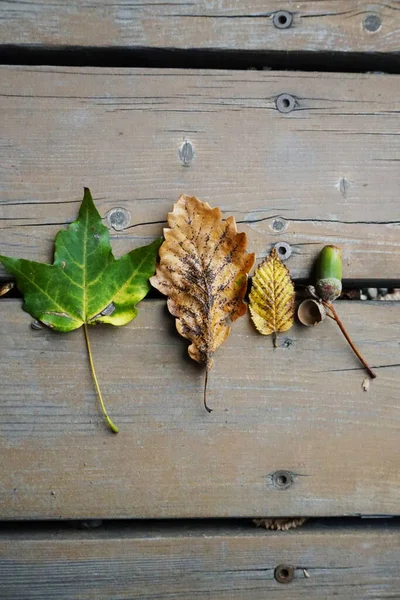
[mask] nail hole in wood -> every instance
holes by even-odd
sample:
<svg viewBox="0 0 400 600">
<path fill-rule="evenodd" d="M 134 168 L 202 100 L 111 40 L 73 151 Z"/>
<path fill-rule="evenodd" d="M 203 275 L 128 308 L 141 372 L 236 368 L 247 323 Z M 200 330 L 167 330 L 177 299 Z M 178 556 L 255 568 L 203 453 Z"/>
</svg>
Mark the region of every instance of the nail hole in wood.
<svg viewBox="0 0 400 600">
<path fill-rule="evenodd" d="M 287 11 L 282 10 L 274 13 L 272 18 L 273 22 L 273 25 L 277 28 L 282 29 L 290 28 L 293 22 L 293 14 Z"/>
<path fill-rule="evenodd" d="M 279 112 L 284 113 L 289 113 L 294 110 L 295 106 L 296 106 L 296 102 L 295 98 L 291 95 L 286 93 L 282 94 L 280 94 L 276 99 L 276 107 Z"/>
<path fill-rule="evenodd" d="M 286 489 L 290 487 L 293 483 L 293 476 L 289 471 L 285 470 L 279 470 L 272 474 L 272 481 L 275 486 L 279 489 Z"/>
<path fill-rule="evenodd" d="M 282 564 L 277 566 L 274 572 L 274 576 L 276 580 L 280 583 L 285 584 L 290 583 L 294 578 L 295 573 L 294 568 L 290 565 Z"/>
<path fill-rule="evenodd" d="M 288 243 L 284 242 L 279 242 L 274 245 L 280 259 L 284 261 L 288 259 L 291 256 L 292 252 L 291 246 Z"/>
</svg>

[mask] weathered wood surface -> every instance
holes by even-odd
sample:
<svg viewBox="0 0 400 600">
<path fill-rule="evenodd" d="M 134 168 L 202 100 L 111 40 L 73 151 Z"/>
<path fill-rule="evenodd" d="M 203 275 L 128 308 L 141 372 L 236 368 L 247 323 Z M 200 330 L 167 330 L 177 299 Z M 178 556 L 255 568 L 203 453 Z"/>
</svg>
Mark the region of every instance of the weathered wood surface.
<svg viewBox="0 0 400 600">
<path fill-rule="evenodd" d="M 138 527 L 109 527 L 91 532 L 70 531 L 0 534 L 0 595 L 8 600 L 100 599 L 141 599 L 158 598 L 185 599 L 266 600 L 282 599 L 299 600 L 339 598 L 349 600 L 375 600 L 399 597 L 400 579 L 398 566 L 400 558 L 399 531 L 398 523 L 384 525 L 327 527 L 319 524 L 287 533 L 265 532 L 244 527 L 230 528 L 218 523 L 218 529 L 179 525 L 179 529 L 156 526 Z M 277 583 L 273 572 L 280 563 L 294 567 L 294 579 L 288 584 Z"/>
<path fill-rule="evenodd" d="M 400 512 L 399 396 L 400 378 L 400 305 L 392 303 L 339 302 L 338 310 L 359 348 L 379 373 L 367 392 L 361 390 L 365 375 L 332 320 L 312 329 L 296 326 L 279 340 L 280 349 L 274 349 L 270 338 L 258 335 L 247 316 L 237 321 L 226 343 L 218 351 L 209 381 L 208 401 L 214 412 L 207 414 L 202 405 L 203 369 L 187 357 L 187 342 L 176 333 L 173 318 L 168 314 L 163 300 L 143 301 L 137 319 L 124 328 L 95 327 L 90 331 L 98 377 L 111 415 L 120 428 L 120 435 L 110 434 L 103 421 L 89 370 L 82 331 L 61 335 L 45 329 L 36 332 L 30 328 L 31 317 L 22 311 L 18 300 L 4 300 L 0 302 L 1 318 L 0 339 L 1 355 L 0 452 L 0 519 L 63 518 L 286 516 L 369 514 L 396 514 Z M 280 469 L 292 473 L 293 485 L 279 490 L 271 475 Z"/>
<path fill-rule="evenodd" d="M 249 237 L 249 246 L 261 259 L 278 240 L 291 243 L 293 252 L 288 264 L 294 277 L 308 277 L 316 254 L 326 242 L 341 245 L 344 256 L 344 278 L 400 278 L 400 213 L 398 197 L 400 185 L 400 136 L 398 128 L 400 105 L 400 79 L 394 76 L 269 72 L 190 71 L 37 67 L 4 67 L 0 68 L 2 128 L 0 198 L 0 253 L 51 261 L 53 238 L 59 227 L 75 219 L 84 184 L 90 187 L 103 216 L 114 207 L 129 209 L 132 218 L 127 229 L 113 233 L 117 255 L 160 235 L 168 212 L 181 193 L 190 193 L 221 207 L 226 215 L 233 214 Z M 296 98 L 296 108 L 289 114 L 280 113 L 274 105 L 277 95 L 288 92 Z M 185 167 L 178 152 L 186 139 L 194 149 L 194 159 Z"/>
<path fill-rule="evenodd" d="M 168 2 L 121 0 L 117 3 L 104 0 L 75 0 L 68 2 L 48 2 L 44 0 L 33 0 L 28 3 L 4 1 L 0 6 L 0 43 L 51 47 L 68 46 L 88 47 L 161 48 L 182 48 L 252 50 L 368 52 L 397 52 L 400 45 L 400 1 L 390 0 L 385 2 L 358 0 L 313 0 L 293 2 L 286 0 L 221 0 L 217 1 L 195 0 L 172 0 Z M 293 22 L 290 28 L 281 29 L 274 26 L 273 14 L 280 10 L 292 12 Z"/>
</svg>

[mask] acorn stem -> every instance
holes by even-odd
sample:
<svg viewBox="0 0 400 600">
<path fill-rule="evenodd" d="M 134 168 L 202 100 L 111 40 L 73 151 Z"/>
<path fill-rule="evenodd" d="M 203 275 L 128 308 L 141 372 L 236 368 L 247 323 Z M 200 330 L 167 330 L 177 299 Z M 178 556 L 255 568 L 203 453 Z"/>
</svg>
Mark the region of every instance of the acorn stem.
<svg viewBox="0 0 400 600">
<path fill-rule="evenodd" d="M 333 317 L 332 317 L 336 322 L 341 330 L 343 334 L 353 351 L 372 379 L 376 378 L 377 376 L 376 374 L 368 364 L 362 356 L 354 344 L 346 330 L 335 309 L 331 303 L 322 300 L 324 306 L 329 309 L 332 313 Z"/>
</svg>

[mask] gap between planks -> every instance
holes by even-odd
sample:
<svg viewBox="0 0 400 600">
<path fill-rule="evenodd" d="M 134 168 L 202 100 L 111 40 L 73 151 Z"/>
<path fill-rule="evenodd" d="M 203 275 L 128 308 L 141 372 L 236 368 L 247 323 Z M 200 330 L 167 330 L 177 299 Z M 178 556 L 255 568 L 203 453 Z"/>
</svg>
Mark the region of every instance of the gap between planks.
<svg viewBox="0 0 400 600">
<path fill-rule="evenodd" d="M 218 599 L 257 600 L 287 598 L 298 600 L 338 597 L 355 600 L 396 598 L 400 583 L 398 567 L 400 548 L 398 542 L 399 530 L 398 523 L 333 525 L 322 521 L 291 532 L 281 533 L 247 529 L 240 526 L 227 526 L 217 522 L 212 526 L 177 523 L 171 526 L 156 524 L 132 526 L 111 524 L 94 531 L 68 531 L 64 529 L 11 534 L 0 531 L 0 593 L 9 600 L 35 599 L 50 600 L 54 598 L 88 600 L 94 597 L 107 600 L 117 594 L 120 599 L 179 598 Z M 293 580 L 285 585 L 276 582 L 275 571 L 279 564 L 293 570 Z"/>
<path fill-rule="evenodd" d="M 355 73 L 376 72 L 390 74 L 400 74 L 400 56 L 396 53 L 381 53 L 377 52 L 363 53 L 334 51 L 330 52 L 318 51 L 271 51 L 192 49 L 155 49 L 151 48 L 140 49 L 108 47 L 99 49 L 94 47 L 73 47 L 69 46 L 53 48 L 45 46 L 41 48 L 0 44 L 1 63 L 5 65 L 80 67 L 146 68 L 170 69 L 249 70 L 322 72 L 343 73 Z"/>
</svg>

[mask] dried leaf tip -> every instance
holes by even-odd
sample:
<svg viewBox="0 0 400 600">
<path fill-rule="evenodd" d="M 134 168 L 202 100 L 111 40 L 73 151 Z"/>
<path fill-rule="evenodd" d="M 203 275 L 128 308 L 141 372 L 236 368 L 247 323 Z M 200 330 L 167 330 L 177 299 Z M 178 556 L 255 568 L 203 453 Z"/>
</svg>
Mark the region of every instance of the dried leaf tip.
<svg viewBox="0 0 400 600">
<path fill-rule="evenodd" d="M 276 341 L 277 333 L 287 331 L 292 327 L 294 320 L 294 303 L 295 295 L 294 286 L 290 276 L 289 270 L 279 257 L 275 248 L 274 248 L 266 259 L 256 270 L 252 280 L 249 309 L 251 317 L 255 326 L 260 333 L 264 335 L 268 335 L 273 334 L 274 347 L 277 347 Z"/>
<path fill-rule="evenodd" d="M 247 239 L 245 233 L 238 233 L 234 217 L 229 217 L 223 221 L 221 210 L 188 195 L 182 195 L 174 205 L 172 211 L 168 215 L 168 227 L 164 231 L 165 240 L 160 249 L 160 262 L 157 267 L 156 274 L 150 281 L 153 286 L 168 297 L 168 308 L 171 314 L 176 317 L 176 326 L 179 333 L 191 342 L 188 351 L 190 357 L 206 366 L 204 393 L 204 407 L 210 412 L 207 402 L 207 388 L 208 372 L 212 369 L 214 353 L 227 337 L 230 331 L 229 321 L 234 321 L 246 312 L 246 305 L 243 300 L 247 290 L 247 282 L 248 274 L 254 263 L 254 255 L 246 252 Z"/>
</svg>

